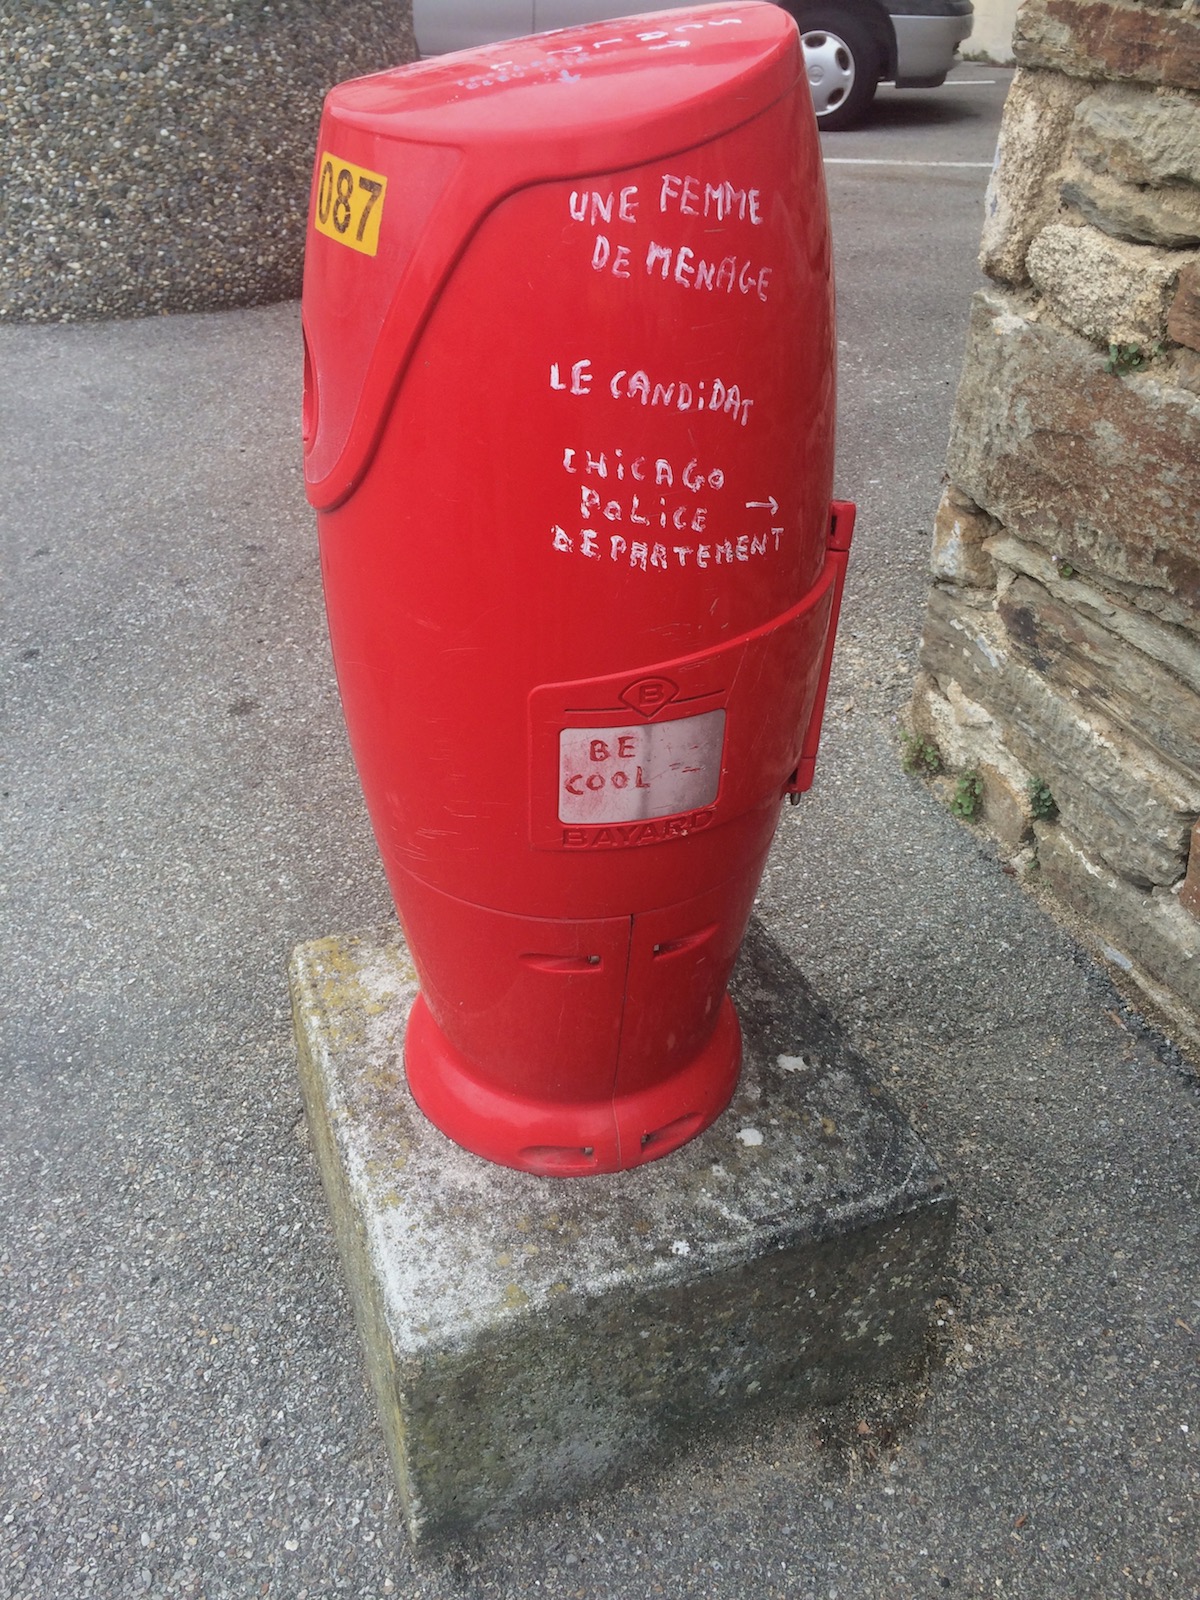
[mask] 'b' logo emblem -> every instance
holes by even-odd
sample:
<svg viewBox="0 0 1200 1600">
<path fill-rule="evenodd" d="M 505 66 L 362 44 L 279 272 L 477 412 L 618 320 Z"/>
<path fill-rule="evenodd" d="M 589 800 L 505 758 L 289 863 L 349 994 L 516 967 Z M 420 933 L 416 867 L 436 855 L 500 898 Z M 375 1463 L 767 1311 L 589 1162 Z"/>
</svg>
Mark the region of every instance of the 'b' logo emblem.
<svg viewBox="0 0 1200 1600">
<path fill-rule="evenodd" d="M 637 680 L 626 687 L 619 698 L 639 714 L 648 719 L 673 700 L 679 692 L 677 685 L 669 679 L 658 677 L 648 677 Z"/>
</svg>

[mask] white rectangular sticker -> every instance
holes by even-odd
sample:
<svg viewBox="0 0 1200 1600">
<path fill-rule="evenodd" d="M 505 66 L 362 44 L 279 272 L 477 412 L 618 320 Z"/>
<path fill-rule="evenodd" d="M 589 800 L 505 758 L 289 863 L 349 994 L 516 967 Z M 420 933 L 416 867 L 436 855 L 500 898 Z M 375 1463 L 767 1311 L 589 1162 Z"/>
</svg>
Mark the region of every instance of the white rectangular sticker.
<svg viewBox="0 0 1200 1600">
<path fill-rule="evenodd" d="M 715 800 L 720 780 L 726 711 L 715 710 L 680 719 L 621 727 L 566 728 L 561 731 L 558 817 L 563 824 L 610 824 L 662 817 L 707 806 Z"/>
</svg>

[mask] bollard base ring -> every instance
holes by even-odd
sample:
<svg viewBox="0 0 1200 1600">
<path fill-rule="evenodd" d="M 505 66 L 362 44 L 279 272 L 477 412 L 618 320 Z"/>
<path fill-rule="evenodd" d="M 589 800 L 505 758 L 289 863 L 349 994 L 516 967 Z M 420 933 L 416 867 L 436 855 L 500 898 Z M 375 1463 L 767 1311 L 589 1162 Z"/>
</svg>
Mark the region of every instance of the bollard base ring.
<svg viewBox="0 0 1200 1600">
<path fill-rule="evenodd" d="M 741 1063 L 741 1031 L 732 1000 L 724 995 L 710 1040 L 692 1060 L 663 1081 L 603 1100 L 573 1102 L 538 1100 L 507 1093 L 484 1079 L 475 1065 L 447 1039 L 419 994 L 409 1016 L 404 1045 L 405 1072 L 415 1102 L 431 1123 L 464 1149 L 500 1165 L 542 1176 L 577 1177 L 624 1171 L 663 1157 L 700 1134 L 726 1109 L 735 1090 Z"/>
</svg>

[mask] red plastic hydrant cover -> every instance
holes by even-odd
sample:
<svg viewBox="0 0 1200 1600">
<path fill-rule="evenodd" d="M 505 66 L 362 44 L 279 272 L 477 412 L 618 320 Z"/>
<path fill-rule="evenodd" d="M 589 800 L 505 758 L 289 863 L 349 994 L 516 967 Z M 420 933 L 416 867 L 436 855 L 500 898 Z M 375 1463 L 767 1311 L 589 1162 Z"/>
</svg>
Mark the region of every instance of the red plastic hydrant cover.
<svg viewBox="0 0 1200 1600">
<path fill-rule="evenodd" d="M 313 183 L 304 294 L 306 478 L 318 519 L 330 631 L 347 722 L 372 821 L 422 985 L 404 1046 L 409 1085 L 427 1116 L 468 1150 L 532 1172 L 566 1175 L 621 1170 L 664 1154 L 704 1128 L 729 1103 L 741 1059 L 738 1022 L 725 992 L 784 796 L 810 783 L 854 511 L 831 503 L 835 375 L 830 250 L 820 155 L 795 23 L 772 4 L 727 4 L 621 20 L 461 54 L 339 85 L 326 100 Z"/>
</svg>

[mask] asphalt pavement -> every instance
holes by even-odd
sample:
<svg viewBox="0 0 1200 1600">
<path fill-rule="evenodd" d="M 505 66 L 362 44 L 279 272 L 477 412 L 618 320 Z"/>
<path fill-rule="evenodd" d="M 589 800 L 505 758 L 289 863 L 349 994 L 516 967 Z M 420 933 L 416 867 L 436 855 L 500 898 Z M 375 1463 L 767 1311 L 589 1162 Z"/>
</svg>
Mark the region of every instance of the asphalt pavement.
<svg viewBox="0 0 1200 1600">
<path fill-rule="evenodd" d="M 0 1594 L 7 1600 L 266 1597 L 766 1597 L 1027 1596 L 1033 1600 L 1200 1595 L 1198 1083 L 1178 1054 L 1129 1010 L 1101 970 L 1008 874 L 988 846 L 899 768 L 896 722 L 914 673 L 930 534 L 967 314 L 983 195 L 1008 73 L 964 64 L 943 91 L 882 94 L 870 128 L 827 139 L 841 309 L 840 492 L 862 508 L 817 786 L 782 822 L 758 910 L 843 1029 L 940 1157 L 961 1199 L 956 1300 L 945 1305 L 924 1405 L 901 1412 L 878 1399 L 826 1416 L 761 1414 L 645 1480 L 444 1557 L 414 1560 L 405 1544 L 301 1110 L 284 970 L 292 945 L 330 932 L 380 926 L 392 911 L 347 751 L 326 642 L 313 521 L 301 492 L 298 307 L 114 324 L 0 329 L 0 494 L 6 591 L 4 1042 L 0 1080 Z"/>
</svg>

